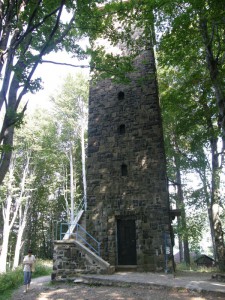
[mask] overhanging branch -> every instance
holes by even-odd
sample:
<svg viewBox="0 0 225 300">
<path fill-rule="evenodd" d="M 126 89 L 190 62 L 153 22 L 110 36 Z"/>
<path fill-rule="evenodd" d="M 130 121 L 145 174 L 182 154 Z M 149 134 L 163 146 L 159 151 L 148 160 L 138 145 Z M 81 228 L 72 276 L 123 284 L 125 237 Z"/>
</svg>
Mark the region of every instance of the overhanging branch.
<svg viewBox="0 0 225 300">
<path fill-rule="evenodd" d="M 88 68 L 91 66 L 87 65 L 76 65 L 68 63 L 54 62 L 56 61 L 46 60 L 41 60 L 40 63 L 49 63 L 58 65 L 67 66 L 79 68 Z"/>
</svg>

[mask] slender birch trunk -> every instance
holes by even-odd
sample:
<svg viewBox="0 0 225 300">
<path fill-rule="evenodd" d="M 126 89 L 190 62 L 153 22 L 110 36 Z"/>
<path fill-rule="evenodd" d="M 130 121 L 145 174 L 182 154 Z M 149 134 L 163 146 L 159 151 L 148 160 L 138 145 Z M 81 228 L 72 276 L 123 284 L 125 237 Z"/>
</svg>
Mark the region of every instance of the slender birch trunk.
<svg viewBox="0 0 225 300">
<path fill-rule="evenodd" d="M 17 268 L 19 264 L 19 262 L 20 254 L 23 243 L 22 239 L 27 222 L 27 216 L 28 214 L 29 202 L 27 198 L 24 211 L 22 211 L 22 207 L 20 207 L 20 211 L 19 216 L 20 216 L 19 225 L 19 229 L 18 231 L 16 244 L 14 258 L 13 269 Z"/>
<path fill-rule="evenodd" d="M 73 154 L 72 143 L 70 144 L 69 155 L 70 171 L 70 188 L 71 204 L 71 208 L 70 219 L 70 223 L 73 223 L 74 221 L 74 175 L 73 158 Z"/>
<path fill-rule="evenodd" d="M 64 167 L 65 172 L 64 173 L 64 177 L 65 179 L 63 183 L 63 195 L 65 202 L 65 209 L 67 217 L 67 221 L 70 222 L 70 209 L 68 200 L 67 187 L 68 184 L 67 179 L 68 176 L 66 167 Z"/>
<path fill-rule="evenodd" d="M 29 192 L 26 192 L 26 184 L 29 172 L 30 160 L 30 154 L 28 149 L 26 160 L 26 164 L 23 171 L 23 174 L 20 185 L 20 194 L 18 200 L 20 204 L 19 213 L 19 227 L 18 231 L 16 244 L 14 258 L 13 269 L 14 269 L 18 266 L 19 262 L 20 252 L 22 244 L 22 239 L 25 228 L 27 221 L 27 217 L 29 205 Z M 23 201 L 24 197 L 26 199 L 24 204 L 23 205 Z M 24 209 L 23 211 L 23 207 L 24 205 Z"/>
<path fill-rule="evenodd" d="M 81 129 L 81 141 L 82 159 L 82 169 L 83 187 L 83 193 L 84 205 L 85 211 L 87 208 L 87 189 L 86 172 L 86 164 L 85 151 L 85 147 L 84 130 L 84 121 L 82 118 Z"/>
<path fill-rule="evenodd" d="M 11 195 L 8 195 L 6 202 L 6 207 L 2 210 L 4 210 L 3 215 L 3 219 L 4 223 L 3 228 L 3 237 L 2 248 L 0 258 L 1 263 L 0 264 L 0 273 L 4 273 L 6 272 L 7 260 L 8 249 L 10 230 L 10 213 L 11 209 L 12 199 Z"/>
<path fill-rule="evenodd" d="M 17 200 L 14 204 L 13 201 L 12 195 L 13 191 L 14 169 L 14 158 L 13 158 L 10 164 L 9 171 L 9 178 L 7 184 L 8 190 L 8 194 L 5 203 L 3 203 L 3 209 L 2 207 L 3 217 L 3 236 L 2 249 L 0 257 L 0 273 L 5 273 L 7 268 L 7 258 L 9 242 L 9 238 L 12 226 L 13 226 L 17 216 L 20 204 Z M 11 209 L 14 208 L 13 210 Z"/>
</svg>

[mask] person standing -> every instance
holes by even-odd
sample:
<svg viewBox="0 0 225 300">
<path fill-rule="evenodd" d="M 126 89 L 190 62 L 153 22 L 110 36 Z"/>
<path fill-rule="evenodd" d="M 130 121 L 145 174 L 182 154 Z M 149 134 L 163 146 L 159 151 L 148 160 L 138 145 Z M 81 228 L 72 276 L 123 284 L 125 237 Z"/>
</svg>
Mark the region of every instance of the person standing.
<svg viewBox="0 0 225 300">
<path fill-rule="evenodd" d="M 35 261 L 35 257 L 36 256 L 32 255 L 32 251 L 30 248 L 28 251 L 28 255 L 25 256 L 23 260 L 23 264 L 24 268 L 23 267 L 24 275 L 24 285 L 25 287 L 24 292 L 25 294 L 28 290 L 29 289 L 32 275 L 32 273 L 34 270 Z"/>
</svg>

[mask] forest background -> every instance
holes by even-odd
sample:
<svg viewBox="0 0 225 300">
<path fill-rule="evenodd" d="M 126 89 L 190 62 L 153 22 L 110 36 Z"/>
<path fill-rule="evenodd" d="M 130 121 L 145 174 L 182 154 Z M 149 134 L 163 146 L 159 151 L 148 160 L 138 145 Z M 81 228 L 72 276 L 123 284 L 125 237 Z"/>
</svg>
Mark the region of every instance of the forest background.
<svg viewBox="0 0 225 300">
<path fill-rule="evenodd" d="M 194 0 L 190 1 L 147 1 L 88 1 L 39 1 L 35 4 L 28 1 L 17 1 L 15 6 L 1 5 L 1 61 L 2 85 L 0 93 L 1 107 L 1 140 L 0 189 L 1 215 L 0 224 L 1 242 L 0 271 L 4 272 L 9 268 L 16 268 L 28 247 L 32 248 L 39 258 L 52 258 L 53 242 L 57 237 L 59 223 L 73 220 L 76 208 L 85 198 L 86 183 L 85 174 L 85 151 L 87 134 L 88 92 L 89 78 L 86 72 L 63 76 L 63 83 L 50 97 L 51 109 L 37 109 L 27 113 L 26 99 L 31 98 L 30 93 L 36 93 L 41 87 L 41 78 L 35 76 L 38 66 L 45 63 L 52 72 L 51 65 L 65 65 L 65 61 L 50 61 L 48 54 L 65 50 L 73 59 L 67 64 L 77 69 L 90 68 L 90 73 L 96 78 L 110 77 L 114 80 L 126 82 L 126 73 L 132 70 L 132 60 L 146 40 L 154 44 L 156 53 L 160 100 L 163 119 L 165 147 L 168 167 L 167 171 L 171 205 L 182 212 L 174 226 L 181 260 L 190 265 L 190 252 L 202 253 L 201 240 L 208 233 L 211 246 L 207 254 L 211 254 L 219 264 L 220 269 L 225 270 L 225 254 L 223 233 L 224 217 L 224 142 L 225 120 L 225 90 L 224 86 L 225 70 L 225 4 L 221 1 Z M 113 45 L 120 41 L 126 41 L 132 50 L 132 55 L 128 57 L 121 57 L 106 53 L 102 47 L 95 49 L 91 48 L 91 41 L 98 37 L 107 37 Z M 134 22 L 144 30 L 140 39 L 133 41 L 132 36 Z M 115 16 L 123 25 L 124 31 L 114 27 Z M 88 37 L 90 44 L 82 44 L 83 39 Z M 66 21 L 62 13 L 66 10 Z"/>
</svg>

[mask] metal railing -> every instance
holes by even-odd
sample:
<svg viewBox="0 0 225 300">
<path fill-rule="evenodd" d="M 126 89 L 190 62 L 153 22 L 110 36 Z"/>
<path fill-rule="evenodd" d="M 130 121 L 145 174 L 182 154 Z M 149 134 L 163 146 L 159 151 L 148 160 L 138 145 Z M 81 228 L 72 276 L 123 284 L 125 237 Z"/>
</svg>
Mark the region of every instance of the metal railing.
<svg viewBox="0 0 225 300">
<path fill-rule="evenodd" d="M 74 214 L 75 216 L 79 214 L 78 213 L 82 210 L 85 210 L 85 205 L 84 198 L 82 198 L 82 201 L 81 199 L 80 204 L 79 202 L 74 211 Z"/>
<path fill-rule="evenodd" d="M 64 236 L 63 239 L 69 239 L 71 234 L 74 232 L 75 228 L 79 221 L 84 211 L 82 210 L 80 210 L 77 214 L 75 218 L 73 223 L 70 223 L 70 226 L 69 226 L 67 231 Z"/>
<path fill-rule="evenodd" d="M 99 256 L 100 256 L 100 247 L 101 243 L 99 242 L 84 229 L 81 225 L 77 223 L 74 228 L 73 228 L 73 224 L 67 223 L 61 223 L 60 226 L 60 240 L 62 240 L 63 239 L 65 235 L 71 235 L 71 234 L 75 235 L 75 239 L 78 241 L 79 241 L 88 248 Z M 72 228 L 74 229 L 72 230 L 71 230 Z"/>
<path fill-rule="evenodd" d="M 71 236 L 70 235 L 74 230 L 76 225 L 79 221 L 84 211 L 85 204 L 84 199 L 84 198 L 80 201 L 81 202 L 77 204 L 74 211 L 74 216 L 75 216 L 73 221 L 68 229 L 68 232 L 65 234 L 63 239 L 67 239 Z"/>
</svg>

